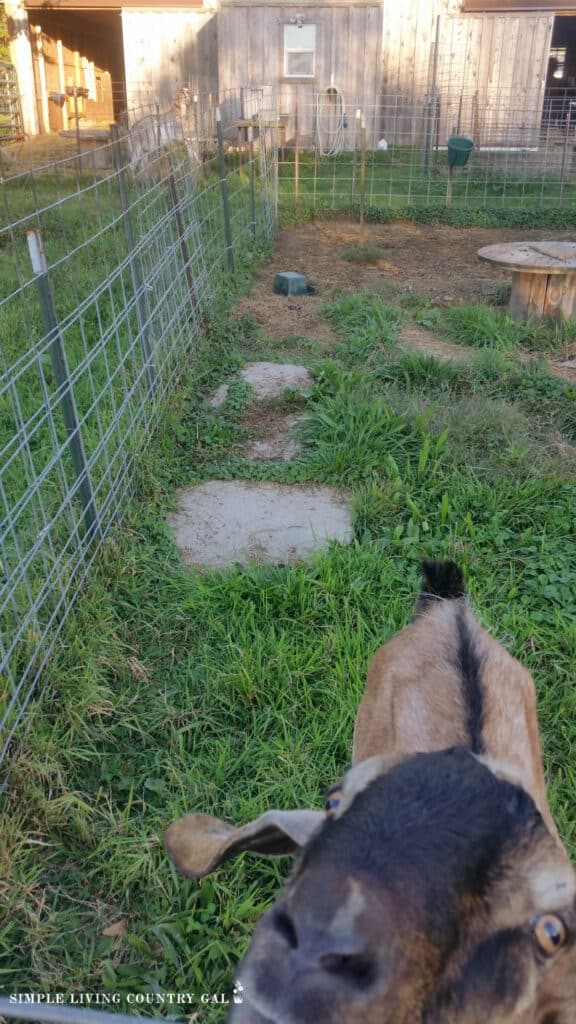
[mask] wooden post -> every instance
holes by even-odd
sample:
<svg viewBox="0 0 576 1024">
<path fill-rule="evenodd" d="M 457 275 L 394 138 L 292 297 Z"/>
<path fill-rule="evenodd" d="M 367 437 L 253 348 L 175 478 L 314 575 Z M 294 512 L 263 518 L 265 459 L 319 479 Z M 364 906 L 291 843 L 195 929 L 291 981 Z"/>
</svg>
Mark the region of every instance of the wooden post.
<svg viewBox="0 0 576 1024">
<path fill-rule="evenodd" d="M 250 204 L 251 232 L 254 239 L 256 238 L 256 212 L 255 189 L 255 176 L 254 153 L 254 131 L 251 124 L 248 129 L 249 162 L 250 200 Z"/>
<path fill-rule="evenodd" d="M 80 189 L 80 180 L 79 178 L 81 166 L 80 158 L 81 154 L 81 144 L 79 122 L 78 93 L 78 86 L 75 84 L 73 92 L 75 119 L 76 145 L 77 154 L 76 159 L 76 170 L 78 189 Z"/>
<path fill-rule="evenodd" d="M 65 70 L 64 63 L 63 46 L 62 39 L 56 40 L 58 72 L 59 90 L 62 95 L 65 95 L 66 91 Z M 61 108 L 62 118 L 62 126 L 64 130 L 68 130 L 69 125 L 67 103 L 64 101 Z"/>
<path fill-rule="evenodd" d="M 43 130 L 46 133 L 50 133 L 50 126 L 48 96 L 45 61 L 43 50 L 42 35 L 41 26 L 35 24 L 34 29 L 35 35 L 40 87 L 40 102 L 42 114 Z"/>
<path fill-rule="evenodd" d="M 14 27 L 10 41 L 10 60 L 17 67 L 18 83 L 21 102 L 24 133 L 35 136 L 39 131 L 38 115 L 31 38 L 31 28 L 29 24 L 29 16 L 24 4 L 21 0 L 6 0 L 4 6 L 7 17 L 12 21 Z"/>
<path fill-rule="evenodd" d="M 360 132 L 360 123 L 361 113 L 360 109 L 357 108 L 355 118 L 355 125 L 354 148 L 352 170 L 351 195 L 351 203 L 354 207 L 356 188 L 356 180 Z"/>
<path fill-rule="evenodd" d="M 446 196 L 446 206 L 450 206 L 452 199 L 453 173 L 453 167 L 449 164 L 448 171 L 447 185 Z"/>
<path fill-rule="evenodd" d="M 439 49 L 440 25 L 440 15 L 437 15 L 434 48 L 434 52 L 431 89 L 429 96 L 425 136 L 424 163 L 424 169 L 429 172 L 430 164 L 430 157 L 433 147 L 433 142 L 435 122 L 437 83 L 437 76 Z"/>
<path fill-rule="evenodd" d="M 360 144 L 361 148 L 360 161 L 360 244 L 364 245 L 365 225 L 364 221 L 365 213 L 366 174 L 366 127 L 364 114 L 362 114 L 360 128 Z"/>
</svg>

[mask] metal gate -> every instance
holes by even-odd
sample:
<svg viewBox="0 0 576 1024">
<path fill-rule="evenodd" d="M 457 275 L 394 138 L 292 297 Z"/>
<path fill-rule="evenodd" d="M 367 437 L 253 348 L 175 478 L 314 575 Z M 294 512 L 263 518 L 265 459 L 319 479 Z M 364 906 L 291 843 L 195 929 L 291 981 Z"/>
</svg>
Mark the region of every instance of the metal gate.
<svg viewBox="0 0 576 1024">
<path fill-rule="evenodd" d="M 22 138 L 24 133 L 19 91 L 15 67 L 11 63 L 0 61 L 0 143 L 10 140 Z"/>
</svg>

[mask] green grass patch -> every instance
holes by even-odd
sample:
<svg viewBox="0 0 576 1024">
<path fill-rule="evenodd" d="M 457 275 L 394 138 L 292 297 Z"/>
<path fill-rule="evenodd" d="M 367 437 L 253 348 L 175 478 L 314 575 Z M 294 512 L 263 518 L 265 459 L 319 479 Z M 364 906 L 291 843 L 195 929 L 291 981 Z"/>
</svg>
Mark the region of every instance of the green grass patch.
<svg viewBox="0 0 576 1024">
<path fill-rule="evenodd" d="M 476 348 L 487 348 L 502 352 L 509 352 L 517 348 L 539 351 L 557 351 L 576 341 L 576 323 L 566 318 L 556 321 L 520 321 L 512 318 L 507 312 L 482 304 L 456 305 L 446 309 L 434 318 L 434 326 L 438 326 L 453 341 Z"/>
<path fill-rule="evenodd" d="M 222 409 L 210 409 L 205 398 L 226 376 L 234 377 L 255 340 L 249 325 L 235 325 L 221 305 L 208 319 L 208 338 L 174 398 L 164 404 L 153 444 L 139 464 L 134 497 L 123 529 L 109 539 L 46 671 L 44 700 L 29 707 L 27 724 L 12 758 L 10 783 L 1 808 L 0 847 L 4 866 L 0 944 L 4 987 L 13 990 L 121 992 L 122 996 L 173 991 L 230 992 L 235 970 L 256 922 L 289 869 L 289 863 L 240 858 L 199 883 L 177 877 L 160 844 L 169 821 L 192 808 L 242 823 L 271 806 L 321 806 L 324 790 L 349 764 L 353 723 L 370 655 L 411 617 L 422 555 L 457 558 L 464 566 L 481 619 L 535 675 L 551 806 L 572 854 L 576 854 L 574 749 L 576 745 L 576 554 L 573 449 L 576 433 L 574 389 L 537 362 L 523 367 L 500 342 L 482 349 L 470 364 L 445 364 L 423 353 L 398 353 L 394 344 L 402 321 L 414 313 L 364 294 L 342 297 L 326 309 L 341 339 L 330 360 L 312 362 L 316 382 L 306 398 L 302 456 L 293 464 L 247 464 L 238 453 L 249 392 L 236 380 Z M 177 486 L 213 476 L 331 483 L 352 493 L 355 537 L 348 548 L 336 544 L 301 566 L 251 567 L 202 574 L 182 567 L 165 523 Z M 225 1011 L 193 1005 L 202 1022 L 222 1020 Z M 102 933 L 118 919 L 126 926 L 116 938 Z"/>
<path fill-rule="evenodd" d="M 375 263 L 384 256 L 383 251 L 376 245 L 367 243 L 353 245 L 345 248 L 341 254 L 341 258 L 348 262 L 359 263 Z"/>
</svg>

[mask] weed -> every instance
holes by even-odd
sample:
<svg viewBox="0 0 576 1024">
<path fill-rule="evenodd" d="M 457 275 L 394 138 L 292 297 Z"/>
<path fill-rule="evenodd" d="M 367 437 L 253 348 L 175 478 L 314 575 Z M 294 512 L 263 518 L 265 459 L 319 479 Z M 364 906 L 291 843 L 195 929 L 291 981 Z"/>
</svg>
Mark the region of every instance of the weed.
<svg viewBox="0 0 576 1024">
<path fill-rule="evenodd" d="M 363 245 L 359 243 L 348 247 L 341 252 L 341 258 L 349 262 L 362 263 L 374 263 L 383 258 L 384 254 L 382 250 L 376 245 L 367 243 Z"/>
</svg>

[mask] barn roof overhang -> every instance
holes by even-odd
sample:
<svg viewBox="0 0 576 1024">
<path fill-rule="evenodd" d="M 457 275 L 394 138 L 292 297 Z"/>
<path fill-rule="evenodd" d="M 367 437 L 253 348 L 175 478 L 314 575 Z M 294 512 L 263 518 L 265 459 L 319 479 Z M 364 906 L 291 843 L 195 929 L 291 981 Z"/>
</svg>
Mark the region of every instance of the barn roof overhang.
<svg viewBox="0 0 576 1024">
<path fill-rule="evenodd" d="M 111 10 L 120 10 L 128 8 L 152 9 L 161 10 L 168 8 L 177 8 L 187 10 L 200 10 L 207 9 L 206 5 L 200 0 L 192 1 L 187 3 L 182 0 L 165 0 L 161 3 L 157 0 L 105 0 L 55 0 L 51 3 L 47 3 L 46 0 L 26 0 L 24 5 L 27 10 L 39 10 L 60 12 L 77 10 L 92 10 L 96 11 Z"/>
<path fill-rule="evenodd" d="M 576 0 L 463 0 L 463 11 L 473 13 L 509 13 L 514 12 L 518 13 L 551 14 L 576 13 Z"/>
</svg>

